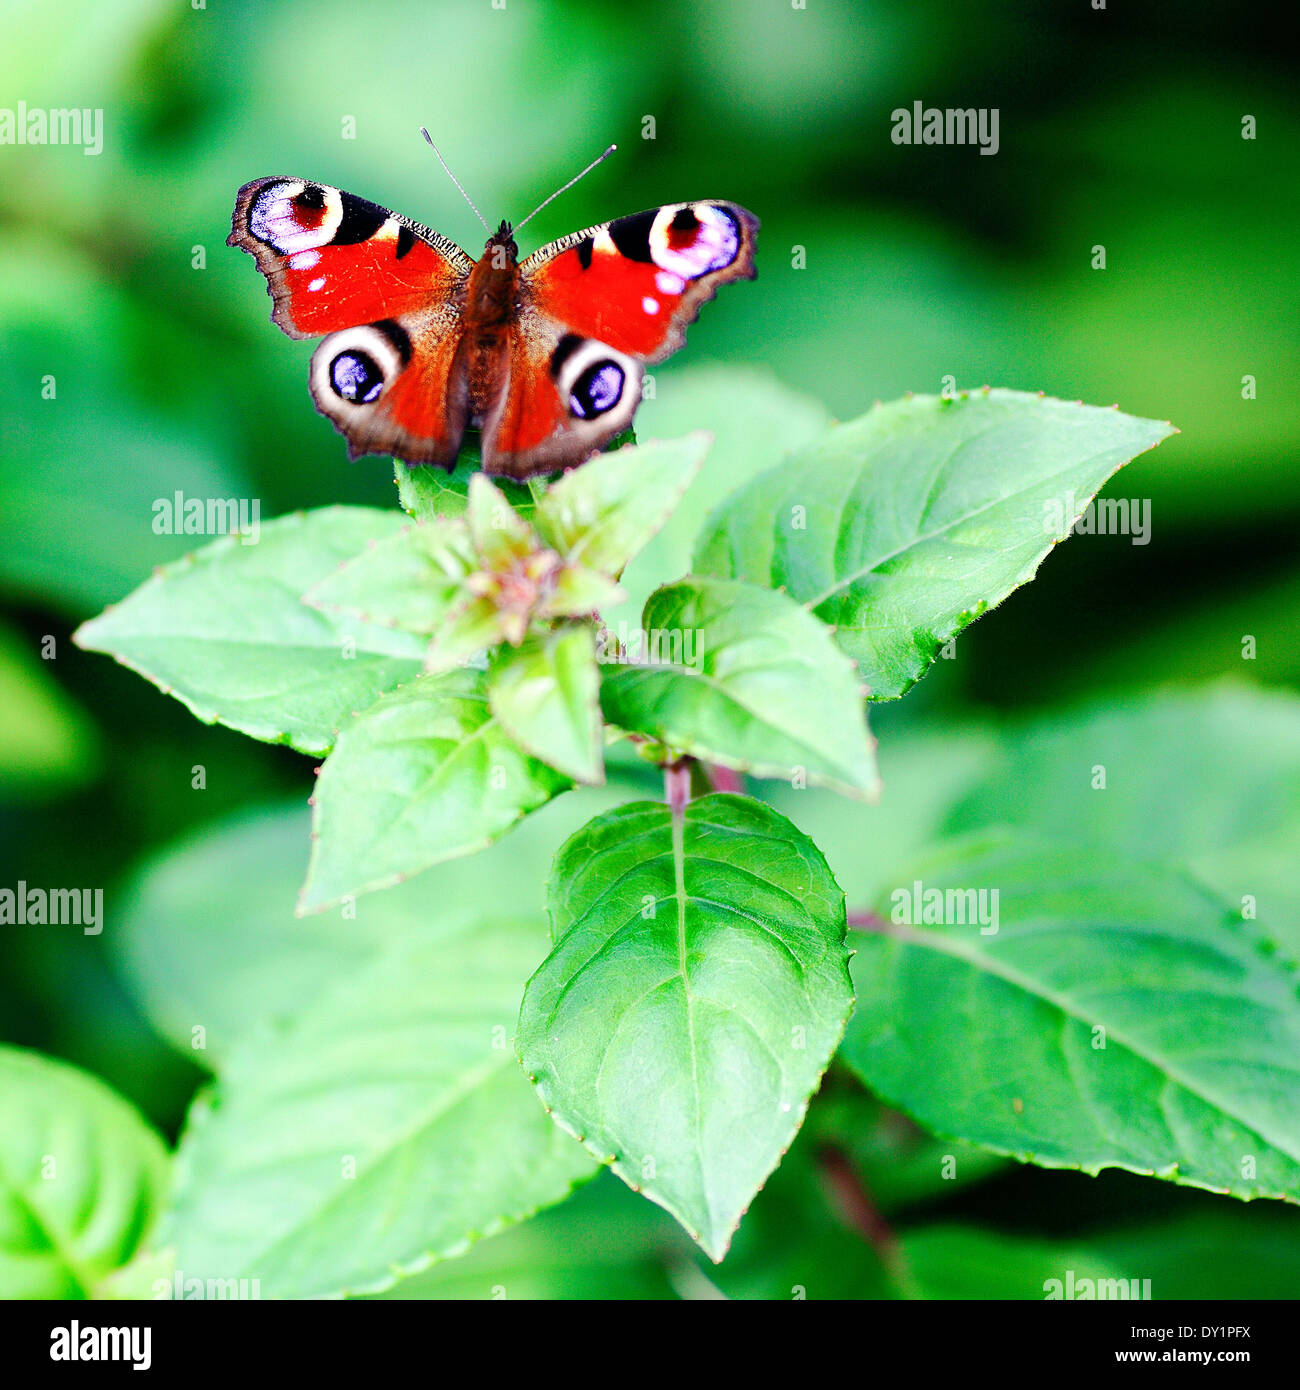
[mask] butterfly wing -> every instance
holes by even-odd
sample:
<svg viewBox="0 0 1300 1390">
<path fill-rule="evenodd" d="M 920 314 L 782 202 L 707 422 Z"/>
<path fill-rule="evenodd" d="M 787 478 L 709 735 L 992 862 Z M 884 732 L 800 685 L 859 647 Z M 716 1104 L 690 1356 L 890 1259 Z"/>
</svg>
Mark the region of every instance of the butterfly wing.
<svg viewBox="0 0 1300 1390">
<path fill-rule="evenodd" d="M 292 338 L 325 337 L 311 358 L 310 385 L 315 404 L 347 439 L 350 454 L 391 453 L 412 463 L 454 463 L 469 415 L 467 375 L 459 358 L 465 288 L 473 260 L 450 240 L 387 209 L 327 185 L 275 175 L 246 184 L 237 197 L 228 243 L 253 253 L 274 302 L 272 320 Z"/>
<path fill-rule="evenodd" d="M 482 427 L 482 466 L 486 472 L 519 479 L 576 465 L 630 425 L 640 398 L 643 363 L 599 341 L 575 335 L 562 323 L 525 301 L 521 305 L 505 345 L 504 370 L 500 375 L 496 398 L 485 414 Z"/>
<path fill-rule="evenodd" d="M 720 200 L 666 205 L 576 233 L 535 252 L 520 264 L 520 307 L 510 340 L 504 386 L 483 424 L 485 470 L 518 478 L 577 464 L 629 426 L 639 403 L 644 364 L 661 361 L 684 344 L 686 328 L 722 283 L 755 276 L 754 250 L 759 221 L 744 208 Z"/>
</svg>

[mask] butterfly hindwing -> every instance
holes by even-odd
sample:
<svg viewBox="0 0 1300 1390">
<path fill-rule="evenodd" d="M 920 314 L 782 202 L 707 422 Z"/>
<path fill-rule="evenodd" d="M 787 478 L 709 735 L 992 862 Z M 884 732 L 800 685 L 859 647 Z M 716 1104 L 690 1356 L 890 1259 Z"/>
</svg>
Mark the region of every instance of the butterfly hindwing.
<svg viewBox="0 0 1300 1390">
<path fill-rule="evenodd" d="M 568 236 L 532 254 L 520 264 L 520 312 L 510 343 L 508 384 L 496 410 L 484 420 L 484 467 L 518 477 L 577 464 L 629 426 L 639 403 L 644 364 L 661 361 L 684 344 L 685 330 L 721 283 L 754 276 L 754 247 L 759 220 L 735 203 L 707 201 L 662 206 Z"/>
<path fill-rule="evenodd" d="M 465 287 L 473 260 L 451 241 L 384 208 L 330 186 L 299 179 L 272 176 L 247 184 L 238 194 L 229 242 L 254 254 L 274 302 L 272 318 L 288 335 L 301 339 L 328 334 L 311 359 L 310 386 L 317 406 L 347 438 L 350 453 L 390 452 L 414 462 L 453 463 L 468 419 L 468 391 L 458 358 Z"/>
<path fill-rule="evenodd" d="M 563 324 L 525 304 L 510 337 L 505 381 L 499 398 L 483 423 L 483 467 L 489 472 L 519 478 L 575 465 L 629 427 L 641 398 L 642 362 L 596 339 L 580 337 Z"/>
</svg>

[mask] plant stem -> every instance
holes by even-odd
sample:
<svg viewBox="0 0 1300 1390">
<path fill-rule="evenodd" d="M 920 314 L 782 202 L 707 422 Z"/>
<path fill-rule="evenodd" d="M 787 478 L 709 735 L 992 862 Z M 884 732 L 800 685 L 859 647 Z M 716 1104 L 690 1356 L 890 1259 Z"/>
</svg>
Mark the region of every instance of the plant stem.
<svg viewBox="0 0 1300 1390">
<path fill-rule="evenodd" d="M 694 759 L 687 757 L 665 766 L 665 799 L 671 810 L 675 820 L 680 820 L 684 814 L 685 807 L 691 796 L 691 780 Z"/>
<path fill-rule="evenodd" d="M 879 1210 L 858 1171 L 843 1150 L 833 1144 L 823 1144 L 818 1151 L 818 1161 L 835 1205 L 849 1226 L 859 1234 L 872 1246 L 887 1274 L 905 1297 L 919 1297 L 902 1247 L 892 1227 Z"/>
</svg>

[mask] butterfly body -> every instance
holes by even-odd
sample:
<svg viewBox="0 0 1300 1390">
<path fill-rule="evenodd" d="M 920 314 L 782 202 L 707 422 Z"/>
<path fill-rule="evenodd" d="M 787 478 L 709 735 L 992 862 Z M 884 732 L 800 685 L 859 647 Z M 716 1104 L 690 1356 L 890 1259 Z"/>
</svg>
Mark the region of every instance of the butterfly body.
<svg viewBox="0 0 1300 1390">
<path fill-rule="evenodd" d="M 481 426 L 495 398 L 501 379 L 502 365 L 509 350 L 509 334 L 511 322 L 518 309 L 518 251 L 508 226 L 504 222 L 486 244 L 484 252 L 468 276 L 464 313 L 471 423 Z"/>
<path fill-rule="evenodd" d="M 683 344 L 685 328 L 721 282 L 752 277 L 757 218 L 734 204 L 709 201 L 661 207 L 572 234 L 520 260 L 512 228 L 503 220 L 477 261 L 431 229 L 338 189 L 300 179 L 274 176 L 249 183 L 238 194 L 229 242 L 254 254 L 274 302 L 273 321 L 292 337 L 324 337 L 311 359 L 310 386 L 317 406 L 346 437 L 350 454 L 390 453 L 410 464 L 454 465 L 466 428 L 481 429 L 484 471 L 517 478 L 577 465 L 630 425 L 640 397 L 645 364 L 660 361 Z"/>
</svg>

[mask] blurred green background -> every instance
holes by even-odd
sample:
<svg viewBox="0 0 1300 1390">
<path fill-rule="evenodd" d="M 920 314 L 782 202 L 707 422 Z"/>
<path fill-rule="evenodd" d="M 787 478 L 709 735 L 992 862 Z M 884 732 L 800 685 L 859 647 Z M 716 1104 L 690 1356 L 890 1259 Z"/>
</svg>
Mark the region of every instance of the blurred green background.
<svg viewBox="0 0 1300 1390">
<path fill-rule="evenodd" d="M 1152 541 L 1079 536 L 1051 556 L 1038 580 L 974 627 L 908 699 L 873 715 L 888 779 L 891 745 L 924 749 L 913 785 L 941 776 L 945 729 L 1034 717 L 1088 701 L 1123 708 L 1153 688 L 1229 676 L 1275 687 L 1300 685 L 1300 238 L 1300 102 L 1266 8 L 1233 18 L 1218 3 L 953 7 L 935 0 L 672 0 L 604 5 L 581 0 L 310 2 L 10 0 L 1 6 L 0 106 L 104 108 L 104 150 L 0 145 L 0 517 L 0 881 L 104 886 L 109 925 L 102 937 L 6 928 L 0 939 L 0 1039 L 66 1057 L 107 1079 L 173 1137 L 202 1073 L 155 1035 L 122 980 L 113 917 L 173 842 L 224 845 L 227 821 L 308 795 L 308 760 L 198 723 L 142 679 L 70 644 L 72 629 L 194 543 L 152 532 L 153 500 L 173 495 L 260 498 L 262 517 L 336 501 L 395 506 L 391 467 L 376 458 L 353 464 L 306 392 L 307 345 L 281 336 L 251 260 L 224 246 L 235 190 L 254 176 L 284 172 L 335 184 L 432 225 L 478 254 L 483 233 L 417 134 L 424 123 L 488 220 L 519 217 L 613 140 L 620 153 L 530 223 L 523 252 L 570 230 L 670 200 L 729 197 L 760 215 L 759 278 L 710 304 L 637 420 L 642 437 L 710 423 L 711 363 L 757 365 L 843 419 L 902 393 L 994 385 L 1032 389 L 1174 421 L 1183 433 L 1120 473 L 1110 495 L 1151 499 Z M 1166 1219 L 1163 1259 L 1250 1241 L 1258 1269 L 1297 1234 L 1289 1210 L 1232 1211 L 1214 1198 L 1112 1173 L 1099 1179 L 999 1166 L 981 1183 L 923 1201 L 912 1217 L 931 1290 L 970 1294 L 1014 1242 L 1028 1268 L 1046 1243 L 1094 1250 L 1140 1221 Z M 915 102 L 1000 109 L 1000 150 L 892 145 L 890 111 Z M 571 1245 L 575 1221 L 606 1254 L 591 1289 L 647 1290 L 604 1237 L 629 1209 L 598 1184 L 581 1206 L 541 1219 L 525 1241 Z M 246 911 L 234 897 L 204 907 L 219 951 L 221 920 Z M 761 1272 L 763 1220 L 759 1203 L 742 1233 Z M 1257 637 L 1256 659 L 1242 661 L 1242 635 Z M 167 920 L 184 932 L 184 897 Z M 905 1126 L 870 1130 L 882 1145 Z"/>
</svg>

